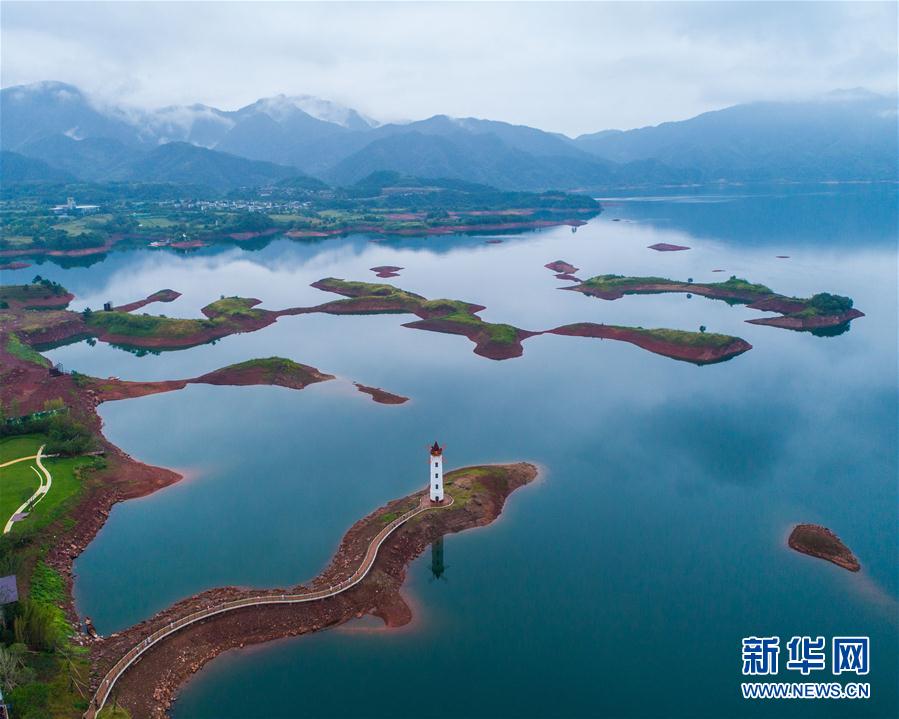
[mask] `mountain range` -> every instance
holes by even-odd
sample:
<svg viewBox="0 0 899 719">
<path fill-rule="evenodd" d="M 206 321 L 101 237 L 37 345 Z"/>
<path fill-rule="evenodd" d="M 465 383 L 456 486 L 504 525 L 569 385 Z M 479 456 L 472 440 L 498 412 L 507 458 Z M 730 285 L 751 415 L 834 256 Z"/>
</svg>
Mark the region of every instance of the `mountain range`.
<svg viewBox="0 0 899 719">
<path fill-rule="evenodd" d="M 307 95 L 268 97 L 231 112 L 204 105 L 172 106 L 153 111 L 98 104 L 74 86 L 55 81 L 4 88 L 0 94 L 0 145 L 4 151 L 3 182 L 57 181 L 68 176 L 86 181 L 138 181 L 201 185 L 220 190 L 261 185 L 306 174 L 333 184 L 351 184 L 376 171 L 392 171 L 414 176 L 451 178 L 517 190 L 592 190 L 604 187 L 712 182 L 896 180 L 897 171 L 897 99 L 860 90 L 840 91 L 802 102 L 760 102 L 738 105 L 685 120 L 625 131 L 606 130 L 573 138 L 531 127 L 490 120 L 437 115 L 420 121 L 382 124 L 350 108 Z"/>
</svg>

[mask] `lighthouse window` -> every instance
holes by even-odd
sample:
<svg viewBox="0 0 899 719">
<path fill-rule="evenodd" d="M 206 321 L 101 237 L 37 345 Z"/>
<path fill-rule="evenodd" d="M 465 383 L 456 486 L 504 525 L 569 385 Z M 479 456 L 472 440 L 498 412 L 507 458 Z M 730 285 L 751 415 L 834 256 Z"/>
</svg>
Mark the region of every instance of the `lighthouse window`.
<svg viewBox="0 0 899 719">
<path fill-rule="evenodd" d="M 438 464 L 436 461 L 434 464 L 435 469 L 438 465 Z"/>
<path fill-rule="evenodd" d="M 438 475 L 439 474 L 435 473 L 435 479 L 439 478 L 438 477 Z"/>
</svg>

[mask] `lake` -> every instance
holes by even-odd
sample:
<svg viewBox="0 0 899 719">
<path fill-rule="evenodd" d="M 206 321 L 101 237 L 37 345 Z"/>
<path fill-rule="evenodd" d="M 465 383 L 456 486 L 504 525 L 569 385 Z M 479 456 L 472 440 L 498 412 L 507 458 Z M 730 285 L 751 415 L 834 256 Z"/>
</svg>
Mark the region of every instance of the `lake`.
<svg viewBox="0 0 899 719">
<path fill-rule="evenodd" d="M 285 356 L 340 377 L 308 388 L 189 386 L 185 391 L 101 405 L 107 438 L 140 460 L 178 469 L 186 480 L 145 498 L 117 505 L 99 536 L 76 561 L 76 602 L 103 634 L 122 629 L 190 594 L 218 585 L 284 586 L 308 579 L 326 565 L 347 527 L 383 502 L 425 486 L 426 446 L 436 439 L 446 445 L 446 467 L 515 460 L 532 460 L 544 469 L 540 482 L 516 492 L 495 525 L 445 538 L 445 574 L 435 579 L 428 553 L 412 565 L 404 593 L 416 613 L 413 625 L 391 632 L 368 623 L 226 653 L 186 685 L 173 710 L 174 718 L 308 717 L 892 717 L 899 714 L 899 492 L 897 486 L 897 290 L 896 187 L 822 185 L 603 197 L 604 213 L 584 226 L 501 236 L 499 245 L 469 235 L 375 241 L 359 235 L 313 243 L 277 239 L 258 250 L 214 246 L 184 256 L 146 249 L 116 252 L 86 268 L 47 264 L 3 275 L 8 283 L 40 272 L 76 293 L 75 308 L 123 303 L 168 287 L 184 293 L 175 303 L 148 307 L 149 312 L 188 317 L 222 294 L 259 297 L 267 309 L 316 304 L 335 298 L 308 285 L 325 276 L 378 282 L 368 268 L 388 264 L 406 268 L 389 282 L 427 297 L 459 299 L 486 305 L 482 318 L 537 331 L 576 321 L 722 332 L 745 338 L 754 349 L 728 362 L 698 368 L 615 341 L 546 335 L 526 340 L 524 357 L 498 362 L 476 356 L 468 339 L 401 327 L 414 316 L 295 316 L 264 329 L 184 351 L 142 356 L 83 341 L 48 353 L 69 370 L 133 380 L 191 377 L 251 357 Z M 745 323 L 763 313 L 694 295 L 629 296 L 610 303 L 568 291 L 543 265 L 559 258 L 575 264 L 580 278 L 609 273 L 720 281 L 733 274 L 797 297 L 824 291 L 851 296 L 865 314 L 842 336 L 822 337 Z M 748 702 L 740 698 L 741 638 L 752 635 L 870 635 L 872 698 L 864 701 Z M 821 523 L 836 532 L 861 560 L 856 575 L 786 548 L 790 527 L 801 522 Z M 355 391 L 352 380 L 408 396 L 405 406 L 384 406 Z M 820 677 L 781 671 L 784 681 L 831 681 L 830 669 Z M 646 248 L 659 242 L 690 246 L 690 251 L 662 253 Z"/>
</svg>

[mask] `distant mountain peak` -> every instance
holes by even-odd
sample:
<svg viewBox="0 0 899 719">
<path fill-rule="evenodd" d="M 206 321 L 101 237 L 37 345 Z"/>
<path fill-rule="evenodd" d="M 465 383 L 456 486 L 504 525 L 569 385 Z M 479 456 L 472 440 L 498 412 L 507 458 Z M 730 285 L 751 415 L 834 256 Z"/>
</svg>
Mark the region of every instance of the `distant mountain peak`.
<svg viewBox="0 0 899 719">
<path fill-rule="evenodd" d="M 381 124 L 351 108 L 335 102 L 310 95 L 293 95 L 280 94 L 260 99 L 238 112 L 253 110 L 265 113 L 278 122 L 282 122 L 298 112 L 304 113 L 318 120 L 353 130 L 366 130 L 376 127 Z"/>
</svg>

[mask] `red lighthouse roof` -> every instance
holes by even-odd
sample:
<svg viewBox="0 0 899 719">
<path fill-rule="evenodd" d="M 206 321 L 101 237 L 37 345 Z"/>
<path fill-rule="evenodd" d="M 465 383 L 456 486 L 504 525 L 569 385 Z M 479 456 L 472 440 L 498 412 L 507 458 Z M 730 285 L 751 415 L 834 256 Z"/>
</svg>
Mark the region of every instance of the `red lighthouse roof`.
<svg viewBox="0 0 899 719">
<path fill-rule="evenodd" d="M 438 444 L 436 440 L 430 450 L 431 456 L 438 456 L 442 455 L 443 449 Z"/>
</svg>

